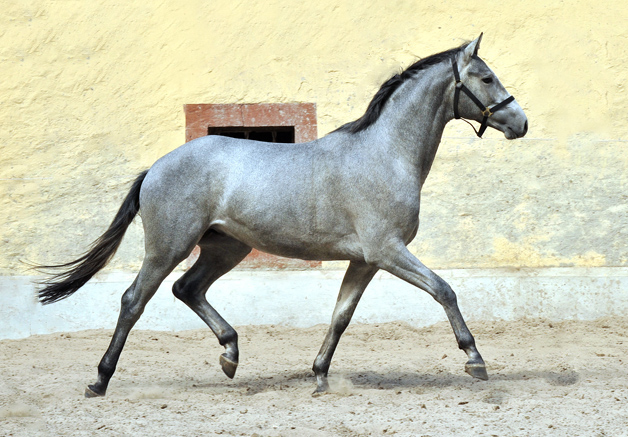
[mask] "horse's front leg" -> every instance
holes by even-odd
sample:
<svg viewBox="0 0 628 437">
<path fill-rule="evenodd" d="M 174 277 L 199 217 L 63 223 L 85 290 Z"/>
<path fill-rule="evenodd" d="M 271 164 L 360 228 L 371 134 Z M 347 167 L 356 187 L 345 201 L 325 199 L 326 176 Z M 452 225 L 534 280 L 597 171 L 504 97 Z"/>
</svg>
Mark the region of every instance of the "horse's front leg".
<svg viewBox="0 0 628 437">
<path fill-rule="evenodd" d="M 475 345 L 475 341 L 464 320 L 457 303 L 456 295 L 449 284 L 424 265 L 413 255 L 409 251 L 401 241 L 388 245 L 380 246 L 366 257 L 369 263 L 387 271 L 429 293 L 444 309 L 455 334 L 459 348 L 467 354 L 468 358 L 465 368 L 466 372 L 478 379 L 487 380 L 488 376 L 485 364 Z"/>
<path fill-rule="evenodd" d="M 332 357 L 337 346 L 341 336 L 347 327 L 362 295 L 365 289 L 379 268 L 361 262 L 351 262 L 343 280 L 334 311 L 331 324 L 320 350 L 314 362 L 313 369 L 315 373 L 317 381 L 317 387 L 314 393 L 316 395 L 327 392 L 329 388 L 327 377 Z"/>
</svg>

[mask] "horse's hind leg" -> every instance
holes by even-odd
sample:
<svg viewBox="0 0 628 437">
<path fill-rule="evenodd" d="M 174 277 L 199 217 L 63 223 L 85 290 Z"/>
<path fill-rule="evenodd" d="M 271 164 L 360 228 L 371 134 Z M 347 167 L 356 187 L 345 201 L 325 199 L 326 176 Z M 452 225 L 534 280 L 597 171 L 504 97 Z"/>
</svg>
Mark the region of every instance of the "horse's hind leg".
<svg viewBox="0 0 628 437">
<path fill-rule="evenodd" d="M 367 286 L 379 268 L 360 262 L 351 262 L 344 278 L 333 314 L 331 324 L 318 355 L 315 360 L 313 367 L 317 380 L 317 387 L 313 395 L 320 394 L 329 391 L 327 377 L 332 357 L 337 346 L 341 336 L 347 327 L 362 295 Z"/>
<path fill-rule="evenodd" d="M 155 293 L 161 283 L 177 264 L 183 260 L 186 255 L 174 256 L 153 256 L 147 253 L 141 269 L 133 284 L 129 287 L 122 297 L 120 314 L 115 331 L 109 346 L 98 366 L 98 378 L 96 383 L 88 386 L 85 392 L 86 397 L 104 396 L 111 378 L 114 373 L 121 353 L 130 331 L 142 314 L 147 303 Z"/>
<path fill-rule="evenodd" d="M 239 355 L 236 332 L 206 300 L 205 294 L 213 282 L 232 269 L 251 251 L 250 247 L 227 236 L 210 231 L 203 238 L 199 244 L 201 251 L 198 259 L 192 267 L 173 285 L 173 294 L 188 306 L 206 323 L 216 336 L 220 344 L 225 347 L 225 351 L 220 358 L 220 363 L 224 372 L 229 378 L 233 378 L 237 368 Z"/>
</svg>

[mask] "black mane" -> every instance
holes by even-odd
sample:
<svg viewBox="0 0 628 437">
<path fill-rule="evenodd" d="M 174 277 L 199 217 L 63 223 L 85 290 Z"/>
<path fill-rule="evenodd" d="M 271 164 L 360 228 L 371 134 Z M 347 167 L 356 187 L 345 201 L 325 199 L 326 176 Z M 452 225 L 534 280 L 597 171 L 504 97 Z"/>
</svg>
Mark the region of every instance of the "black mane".
<svg viewBox="0 0 628 437">
<path fill-rule="evenodd" d="M 419 72 L 429 67 L 450 59 L 455 55 L 466 48 L 468 43 L 459 47 L 429 56 L 418 61 L 399 74 L 397 74 L 392 77 L 382 85 L 369 104 L 366 111 L 363 116 L 356 120 L 345 124 L 334 131 L 340 132 L 357 133 L 366 129 L 377 121 L 386 103 L 394 92 L 407 80 L 413 77 Z"/>
</svg>

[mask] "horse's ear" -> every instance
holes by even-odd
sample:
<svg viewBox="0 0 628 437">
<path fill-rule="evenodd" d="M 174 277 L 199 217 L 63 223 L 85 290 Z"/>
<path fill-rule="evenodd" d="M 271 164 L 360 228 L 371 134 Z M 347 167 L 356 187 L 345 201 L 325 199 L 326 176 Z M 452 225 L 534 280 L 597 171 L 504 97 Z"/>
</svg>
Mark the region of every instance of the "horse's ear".
<svg viewBox="0 0 628 437">
<path fill-rule="evenodd" d="M 480 36 L 476 39 L 475 44 L 474 52 L 473 55 L 476 56 L 477 56 L 481 41 L 483 36 L 483 32 L 481 32 Z"/>
<path fill-rule="evenodd" d="M 474 56 L 477 56 L 480 45 L 483 36 L 482 32 L 479 37 L 475 40 L 468 44 L 464 51 L 465 57 L 467 60 Z"/>
</svg>

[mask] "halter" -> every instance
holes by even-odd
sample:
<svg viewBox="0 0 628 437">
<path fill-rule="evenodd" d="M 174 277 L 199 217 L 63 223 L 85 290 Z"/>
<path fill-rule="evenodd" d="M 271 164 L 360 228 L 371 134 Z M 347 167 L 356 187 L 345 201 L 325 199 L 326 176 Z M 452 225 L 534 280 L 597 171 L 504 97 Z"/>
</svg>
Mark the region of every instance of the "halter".
<svg viewBox="0 0 628 437">
<path fill-rule="evenodd" d="M 454 113 L 455 119 L 461 119 L 458 109 L 458 105 L 460 93 L 462 91 L 475 103 L 482 112 L 483 118 L 479 131 L 470 123 L 464 119 L 463 120 L 472 126 L 477 136 L 481 138 L 488 125 L 488 119 L 496 112 L 515 100 L 514 96 L 510 96 L 503 101 L 490 108 L 482 103 L 462 82 L 459 74 L 456 60 L 452 57 L 452 65 L 456 86 L 455 85 L 454 104 Z"/>
</svg>

